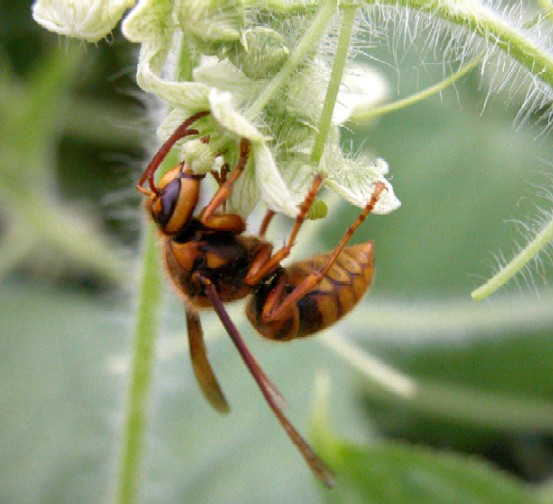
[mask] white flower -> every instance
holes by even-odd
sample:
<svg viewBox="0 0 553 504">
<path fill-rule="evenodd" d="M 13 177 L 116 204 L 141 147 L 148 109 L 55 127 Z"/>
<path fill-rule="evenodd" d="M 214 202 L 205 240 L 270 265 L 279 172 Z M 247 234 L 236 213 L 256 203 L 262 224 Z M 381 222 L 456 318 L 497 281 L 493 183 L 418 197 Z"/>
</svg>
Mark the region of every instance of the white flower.
<svg viewBox="0 0 553 504">
<path fill-rule="evenodd" d="M 369 202 L 377 181 L 387 185 L 374 209 L 374 213 L 388 213 L 400 205 L 389 182 L 385 178 L 388 168 L 384 160 L 367 157 L 346 157 L 341 150 L 338 125 L 350 120 L 361 120 L 364 113 L 386 97 L 387 88 L 382 76 L 367 67 L 352 65 L 345 69 L 334 111 L 332 124 L 320 165 L 316 165 L 309 159 L 315 143 L 330 71 L 319 59 L 304 64 L 286 86 L 265 103 L 264 110 L 253 117 L 247 111 L 265 91 L 273 75 L 285 62 L 289 53 L 285 37 L 279 36 L 278 27 L 251 29 L 242 2 L 238 0 L 139 0 L 123 22 L 122 31 L 126 38 L 141 45 L 137 73 L 137 83 L 144 90 L 157 96 L 170 106 L 170 112 L 158 129 L 159 136 L 165 141 L 187 118 L 201 111 L 211 111 L 195 125 L 203 137 L 211 139 L 208 144 L 198 138 L 184 138 L 176 145 L 195 172 L 204 173 L 235 163 L 239 154 L 240 139 L 248 139 L 250 146 L 249 159 L 229 198 L 228 209 L 247 217 L 260 199 L 273 211 L 294 217 L 312 183 L 315 171 L 324 175 L 326 186 L 357 206 L 363 207 Z M 112 30 L 127 8 L 134 5 L 134 0 L 37 0 L 33 7 L 33 15 L 38 22 L 48 29 L 64 35 L 98 41 Z M 184 44 L 198 52 L 195 68 L 188 69 L 191 80 L 184 81 L 178 73 L 178 59 Z M 256 62 L 268 56 L 276 48 L 278 53 L 268 75 Z M 258 45 L 255 54 L 248 45 L 248 32 L 272 43 Z"/>
<path fill-rule="evenodd" d="M 163 43 L 149 42 L 142 43 L 142 45 L 139 57 L 137 76 L 137 82 L 141 88 L 156 95 L 174 107 L 178 107 L 185 108 L 190 111 L 189 116 L 199 111 L 209 109 L 209 104 L 208 98 L 209 92 L 209 87 L 200 83 L 192 82 L 187 82 L 172 80 L 166 77 L 162 77 L 162 73 L 168 49 Z"/>
<path fill-rule="evenodd" d="M 126 10 L 134 5 L 134 0 L 37 0 L 32 7 L 33 18 L 46 29 L 66 36 L 80 38 L 92 42 L 97 42 L 110 33 L 117 24 Z"/>
<path fill-rule="evenodd" d="M 387 214 L 399 208 L 401 203 L 395 195 L 392 186 L 385 176 L 388 172 L 388 165 L 382 158 L 366 158 L 362 157 L 358 159 L 351 159 L 343 158 L 337 166 L 333 162 L 333 167 L 325 180 L 326 185 L 352 204 L 362 208 L 368 203 L 375 188 L 376 181 L 385 184 L 386 190 L 381 193 L 372 212 L 376 214 Z"/>
<path fill-rule="evenodd" d="M 301 202 L 290 193 L 275 163 L 272 153 L 267 144 L 270 138 L 264 135 L 234 107 L 231 94 L 212 89 L 209 95 L 212 115 L 219 125 L 238 138 L 247 138 L 251 144 L 250 153 L 253 159 L 254 170 L 251 161 L 248 168 L 237 181 L 230 201 L 232 208 L 244 215 L 248 215 L 261 197 L 270 209 L 294 217 L 298 211 L 297 203 Z"/>
<path fill-rule="evenodd" d="M 385 79 L 381 73 L 367 66 L 355 65 L 350 65 L 345 69 L 333 114 L 333 123 L 342 124 L 349 120 L 362 123 L 365 113 L 369 113 L 379 104 L 388 98 L 388 85 Z"/>
</svg>

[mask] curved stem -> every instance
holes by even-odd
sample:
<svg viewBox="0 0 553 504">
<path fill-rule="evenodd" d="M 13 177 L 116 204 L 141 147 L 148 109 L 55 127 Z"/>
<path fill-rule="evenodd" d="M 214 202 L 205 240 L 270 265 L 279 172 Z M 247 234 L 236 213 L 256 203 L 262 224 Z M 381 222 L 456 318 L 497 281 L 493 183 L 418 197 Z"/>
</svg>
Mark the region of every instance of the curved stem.
<svg viewBox="0 0 553 504">
<path fill-rule="evenodd" d="M 553 240 L 553 220 L 551 220 L 521 252 L 495 275 L 482 285 L 471 293 L 471 297 L 477 301 L 481 301 L 487 297 L 505 284 L 542 250 Z"/>
<path fill-rule="evenodd" d="M 137 308 L 136 325 L 134 335 L 134 346 L 131 364 L 131 372 L 125 416 L 125 428 L 122 441 L 116 500 L 117 504 L 128 504 L 136 502 L 139 489 L 139 482 L 143 450 L 148 417 L 148 407 L 150 388 L 153 371 L 154 344 L 158 326 L 158 313 L 161 300 L 161 280 L 154 226 L 149 224 L 145 240 L 145 247 L 141 284 Z"/>
<path fill-rule="evenodd" d="M 535 431 L 546 433 L 553 433 L 553 402 L 537 398 L 529 398 L 480 390 L 452 384 L 416 379 L 406 375 L 372 356 L 362 348 L 329 330 L 321 340 L 330 348 L 360 372 L 368 382 L 364 393 L 386 403 L 395 403 L 399 402 L 416 411 L 457 422 L 464 422 L 475 425 L 491 427 L 499 430 L 524 432 Z"/>
<path fill-rule="evenodd" d="M 553 88 L 553 57 L 541 47 L 520 28 L 508 22 L 507 18 L 501 17 L 498 13 L 482 4 L 476 2 L 408 0 L 382 0 L 379 4 L 395 7 L 400 6 L 424 12 L 461 26 L 472 32 L 477 33 L 483 38 L 504 51 L 509 57 L 514 59 L 529 70 L 529 72 Z M 374 4 L 374 0 L 368 0 L 366 4 Z"/>
<path fill-rule="evenodd" d="M 415 104 L 429 97 L 442 91 L 475 68 L 482 60 L 484 56 L 478 56 L 445 79 L 417 93 L 415 93 L 403 99 L 375 108 L 364 113 L 358 118 L 364 121 L 372 118 L 399 110 Z M 352 117 L 351 120 L 355 121 L 358 117 Z"/>
</svg>

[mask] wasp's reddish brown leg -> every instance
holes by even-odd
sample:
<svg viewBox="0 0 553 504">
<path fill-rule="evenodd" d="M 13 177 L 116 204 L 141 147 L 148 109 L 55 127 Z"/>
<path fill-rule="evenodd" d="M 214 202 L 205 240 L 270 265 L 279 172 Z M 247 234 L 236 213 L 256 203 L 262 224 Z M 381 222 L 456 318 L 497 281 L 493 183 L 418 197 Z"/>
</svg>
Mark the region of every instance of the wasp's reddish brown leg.
<svg viewBox="0 0 553 504">
<path fill-rule="evenodd" d="M 215 287 L 207 278 L 203 283 L 206 294 L 210 300 L 217 314 L 238 350 L 243 360 L 254 378 L 267 402 L 289 437 L 296 446 L 317 478 L 328 487 L 334 487 L 334 477 L 330 471 L 284 414 L 280 405 L 279 396 L 275 396 L 275 389 L 269 386 L 270 382 L 253 356 L 249 351 L 241 337 L 238 330 L 230 318 L 221 300 Z"/>
<path fill-rule="evenodd" d="M 222 413 L 227 413 L 230 409 L 225 397 L 209 363 L 203 337 L 203 332 L 200 319 L 197 312 L 185 306 L 186 319 L 189 342 L 189 349 L 194 372 L 196 378 L 204 396 L 213 407 L 218 411 Z"/>
<path fill-rule="evenodd" d="M 276 213 L 275 211 L 268 209 L 262 221 L 259 232 L 259 237 L 264 238 L 266 234 L 269 225 Z"/>
<path fill-rule="evenodd" d="M 286 400 L 276 386 L 263 370 L 249 350 L 243 341 L 236 327 L 230 318 L 225 308 L 215 287 L 210 280 L 200 276 L 200 280 L 202 283 L 210 300 L 220 319 L 223 317 L 228 320 L 227 324 L 223 323 L 236 347 L 237 347 L 242 358 L 246 364 L 252 375 L 263 382 L 266 388 L 272 396 L 273 400 L 281 409 L 289 407 Z M 221 305 L 224 315 L 221 315 L 217 307 Z"/>
<path fill-rule="evenodd" d="M 151 190 L 154 194 L 158 194 L 158 190 L 154 182 L 153 177 L 155 172 L 163 160 L 177 141 L 189 135 L 198 134 L 198 130 L 190 129 L 189 128 L 195 121 L 205 116 L 210 114 L 210 111 L 203 111 L 195 114 L 184 121 L 161 147 L 149 163 L 144 172 L 137 185 L 137 189 L 143 193 L 148 194 L 148 191 L 142 187 L 145 181 L 147 180 Z"/>
<path fill-rule="evenodd" d="M 247 163 L 249 154 L 250 144 L 247 139 L 242 139 L 240 145 L 240 155 L 238 161 L 229 176 L 219 188 L 207 206 L 202 211 L 199 218 L 203 224 L 211 229 L 222 229 L 219 225 L 218 215 L 214 215 L 217 210 L 223 206 L 231 194 L 233 185 L 244 169 Z M 236 229 L 232 229 L 233 232 L 243 232 Z M 226 214 L 227 218 L 235 214 Z"/>
<path fill-rule="evenodd" d="M 311 291 L 319 284 L 335 262 L 355 231 L 361 224 L 373 209 L 382 191 L 385 190 L 385 186 L 382 182 L 377 182 L 373 193 L 369 202 L 354 222 L 348 229 L 338 244 L 330 255 L 322 268 L 314 271 L 306 277 L 286 296 L 282 300 L 273 310 L 267 312 L 266 317 L 267 321 L 277 320 L 284 316 L 289 309 L 291 307 L 307 293 Z"/>
<path fill-rule="evenodd" d="M 318 192 L 322 184 L 323 179 L 320 174 L 316 174 L 311 187 L 304 200 L 297 215 L 294 226 L 291 233 L 287 244 L 276 252 L 267 261 L 253 259 L 252 266 L 245 278 L 245 282 L 250 285 L 254 285 L 259 282 L 267 275 L 273 271 L 278 267 L 281 261 L 289 255 L 297 235 Z"/>
</svg>

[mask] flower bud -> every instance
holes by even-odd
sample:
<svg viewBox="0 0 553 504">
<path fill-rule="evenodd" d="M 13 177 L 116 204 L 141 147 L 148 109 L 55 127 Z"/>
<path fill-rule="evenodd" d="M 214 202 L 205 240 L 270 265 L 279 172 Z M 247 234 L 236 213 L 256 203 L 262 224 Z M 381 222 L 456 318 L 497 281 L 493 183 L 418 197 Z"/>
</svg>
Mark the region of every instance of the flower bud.
<svg viewBox="0 0 553 504">
<path fill-rule="evenodd" d="M 223 44 L 237 41 L 245 22 L 244 17 L 244 9 L 241 1 L 237 0 L 181 0 L 178 10 L 178 20 L 184 32 L 204 55 L 214 55 L 219 53 Z"/>
<path fill-rule="evenodd" d="M 257 26 L 243 32 L 241 37 L 226 54 L 230 61 L 244 73 L 248 77 L 254 80 L 273 77 L 280 69 L 289 55 L 289 51 L 285 44 L 284 40 L 280 34 L 274 30 L 261 26 Z"/>
<path fill-rule="evenodd" d="M 134 5 L 134 0 L 39 0 L 34 3 L 32 10 L 34 20 L 48 30 L 65 36 L 83 39 L 89 42 L 97 42 L 109 34 L 117 24 L 126 10 Z"/>
<path fill-rule="evenodd" d="M 315 199 L 309 209 L 307 216 L 308 219 L 313 220 L 321 219 L 326 217 L 328 212 L 328 207 L 324 201 L 320 199 Z"/>
<path fill-rule="evenodd" d="M 216 167 L 216 161 L 217 157 L 209 144 L 200 140 L 193 140 L 185 143 L 182 148 L 182 153 L 187 165 L 191 168 L 192 172 L 196 174 L 204 174 L 209 172 Z"/>
</svg>

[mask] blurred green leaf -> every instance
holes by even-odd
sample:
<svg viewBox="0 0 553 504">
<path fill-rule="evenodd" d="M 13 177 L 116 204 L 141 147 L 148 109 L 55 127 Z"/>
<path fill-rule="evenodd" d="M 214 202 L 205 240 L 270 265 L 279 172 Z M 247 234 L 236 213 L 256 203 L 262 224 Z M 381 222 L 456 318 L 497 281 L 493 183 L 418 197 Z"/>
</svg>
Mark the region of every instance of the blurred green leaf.
<svg viewBox="0 0 553 504">
<path fill-rule="evenodd" d="M 84 51 L 67 48 L 65 52 L 54 48 L 37 66 L 24 83 L 10 70 L 7 62 L 0 63 L 6 72 L 0 82 L 0 103 L 3 119 L 0 123 L 0 175 L 2 179 L 0 186 L 0 206 L 3 210 L 3 221 L 8 230 L 0 238 L 0 274 L 4 274 L 16 266 L 26 262 L 40 268 L 51 269 L 49 261 L 62 265 L 60 257 L 67 258 L 75 264 L 93 271 L 110 282 L 121 283 L 124 278 L 124 266 L 122 260 L 98 229 L 98 223 L 90 216 L 85 216 L 77 208 L 68 206 L 59 201 L 55 176 L 56 150 L 72 100 L 71 85 L 78 71 Z M 38 257 L 31 253 L 36 247 L 42 250 Z"/>
<path fill-rule="evenodd" d="M 332 503 L 364 504 L 368 502 L 376 504 L 431 504 L 456 503 L 491 504 L 500 502 L 504 504 L 533 504 L 541 502 L 527 487 L 475 458 L 467 458 L 423 448 L 391 443 L 360 447 L 336 439 L 322 441 L 317 445 L 336 472 L 337 476 L 337 487 L 325 495 L 327 502 Z"/>
<path fill-rule="evenodd" d="M 23 502 L 44 503 L 97 503 L 106 501 L 115 449 L 115 435 L 119 429 L 117 417 L 123 377 L 113 374 L 109 367 L 109 356 L 124 351 L 127 342 L 125 318 L 121 316 L 126 305 L 119 298 L 94 299 L 86 295 L 35 285 L 20 286 L 3 282 L 0 289 L 0 318 L 2 322 L 0 364 L 0 453 L 0 502 L 8 504 Z"/>
<path fill-rule="evenodd" d="M 535 492 L 515 479 L 499 472 L 490 465 L 474 457 L 466 457 L 422 447 L 392 442 L 381 442 L 364 446 L 356 445 L 338 437 L 331 431 L 328 408 L 330 385 L 328 377 L 320 376 L 317 385 L 317 401 L 312 423 L 313 444 L 335 473 L 337 482 L 335 490 L 324 494 L 327 502 L 352 504 L 369 502 L 377 504 L 426 503 L 471 503 L 490 504 L 495 502 L 528 504 L 541 502 Z"/>
</svg>

